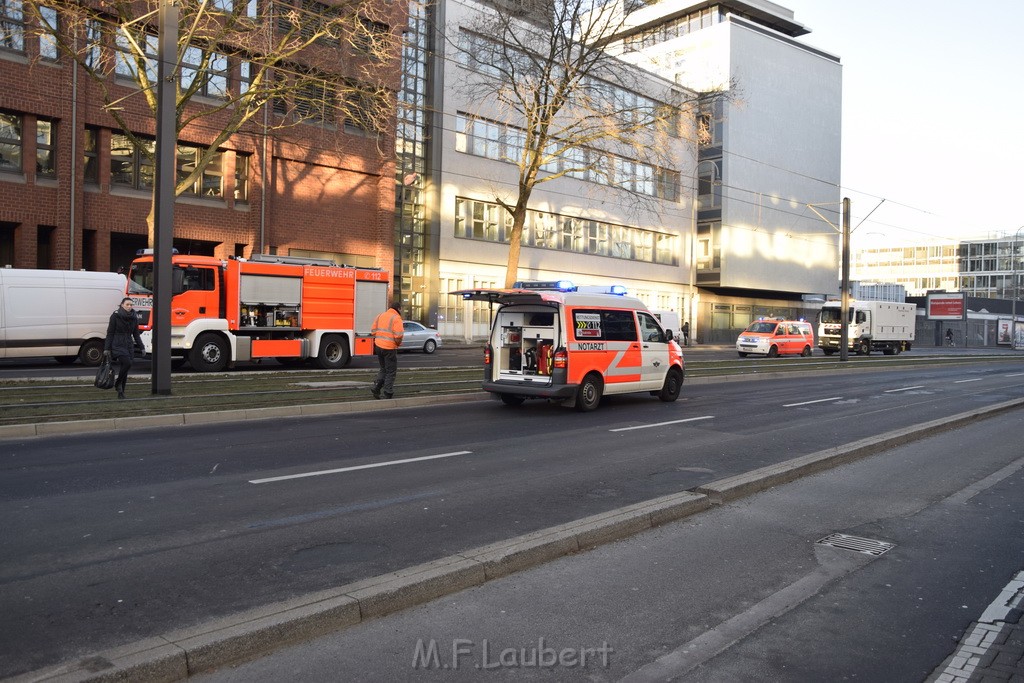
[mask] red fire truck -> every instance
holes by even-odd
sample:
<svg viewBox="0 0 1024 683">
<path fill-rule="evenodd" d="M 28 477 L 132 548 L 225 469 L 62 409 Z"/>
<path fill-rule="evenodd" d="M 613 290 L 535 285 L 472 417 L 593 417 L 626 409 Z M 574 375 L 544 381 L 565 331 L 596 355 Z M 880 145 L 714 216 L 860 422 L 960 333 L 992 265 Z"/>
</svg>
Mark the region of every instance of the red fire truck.
<svg viewBox="0 0 1024 683">
<path fill-rule="evenodd" d="M 388 307 L 389 276 L 384 270 L 336 265 L 328 261 L 264 255 L 223 260 L 208 256 L 172 255 L 171 347 L 173 356 L 186 358 L 196 371 L 219 372 L 233 362 L 275 357 L 283 362 L 315 359 L 320 368 L 331 369 L 346 367 L 352 356 L 373 354 L 371 326 L 376 315 Z M 127 294 L 132 298 L 139 315 L 147 352 L 152 352 L 153 253 L 142 253 L 134 260 L 129 274 Z"/>
</svg>

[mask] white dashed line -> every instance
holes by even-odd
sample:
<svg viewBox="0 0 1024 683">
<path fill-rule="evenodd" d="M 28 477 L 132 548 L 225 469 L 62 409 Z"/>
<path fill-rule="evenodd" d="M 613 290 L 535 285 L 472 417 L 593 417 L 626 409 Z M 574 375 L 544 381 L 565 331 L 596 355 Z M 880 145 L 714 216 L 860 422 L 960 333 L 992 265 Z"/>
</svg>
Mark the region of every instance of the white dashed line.
<svg viewBox="0 0 1024 683">
<path fill-rule="evenodd" d="M 622 428 L 610 429 L 609 432 L 618 432 L 649 428 L 683 423 L 709 419 L 713 419 L 714 416 L 702 416 L 698 417 L 678 420 L 665 422 L 655 423 Z"/>
<path fill-rule="evenodd" d="M 472 454 L 469 450 L 456 452 L 413 458 L 342 468 L 266 478 L 248 481 L 252 484 L 261 484 L 301 478 L 325 475 L 397 465 L 451 457 L 461 455 Z"/>
<path fill-rule="evenodd" d="M 925 385 L 915 385 L 917 386 L 912 386 L 889 390 L 888 390 L 883 393 L 894 393 L 911 390 L 923 388 Z"/>
<path fill-rule="evenodd" d="M 827 398 L 797 403 L 783 404 L 783 407 L 794 407 L 818 403 L 825 402 L 841 400 L 844 397 L 831 397 Z"/>
<path fill-rule="evenodd" d="M 960 383 L 973 382 L 980 381 L 984 378 L 974 378 L 970 379 L 967 379 L 955 381 L 954 383 Z"/>
</svg>

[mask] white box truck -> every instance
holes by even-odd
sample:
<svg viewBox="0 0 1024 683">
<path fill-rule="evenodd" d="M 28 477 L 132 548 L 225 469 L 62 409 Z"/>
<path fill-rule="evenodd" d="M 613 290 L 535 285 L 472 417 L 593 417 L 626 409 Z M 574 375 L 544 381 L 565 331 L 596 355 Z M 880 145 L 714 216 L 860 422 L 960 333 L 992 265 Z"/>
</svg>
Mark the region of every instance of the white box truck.
<svg viewBox="0 0 1024 683">
<path fill-rule="evenodd" d="M 102 358 L 104 339 L 109 318 L 125 295 L 127 279 L 122 274 L 96 272 L 0 268 L 0 358 L 25 358 L 53 356 L 62 363 L 72 363 L 77 359 L 86 365 L 97 366 Z"/>
<path fill-rule="evenodd" d="M 881 351 L 888 356 L 910 349 L 915 338 L 916 308 L 914 304 L 883 301 L 851 301 L 847 342 L 847 348 L 864 356 L 873 351 Z M 839 352 L 842 318 L 842 305 L 840 301 L 827 301 L 819 313 L 818 344 L 827 356 Z"/>
</svg>

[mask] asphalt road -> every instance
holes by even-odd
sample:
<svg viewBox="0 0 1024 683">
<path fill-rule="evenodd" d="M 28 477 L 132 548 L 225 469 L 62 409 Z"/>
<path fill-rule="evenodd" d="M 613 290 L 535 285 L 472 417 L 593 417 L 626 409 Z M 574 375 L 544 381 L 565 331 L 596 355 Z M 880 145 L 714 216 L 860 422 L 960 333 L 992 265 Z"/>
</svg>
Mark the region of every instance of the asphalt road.
<svg viewBox="0 0 1024 683">
<path fill-rule="evenodd" d="M 1014 411 L 738 501 L 582 554 L 571 556 L 392 615 L 351 627 L 246 664 L 195 678 L 216 683 L 349 680 L 408 681 L 552 680 L 567 681 L 763 681 L 802 683 L 809 681 L 925 681 L 953 651 L 969 627 L 1024 565 L 1024 451 L 1019 444 L 1020 411 Z M 893 546 L 878 557 L 817 543 L 836 532 Z"/>
<path fill-rule="evenodd" d="M 686 386 L 681 401 L 668 405 L 645 396 L 616 398 L 593 414 L 580 414 L 538 402 L 510 410 L 492 401 L 311 419 L 297 419 L 0 443 L 0 513 L 5 521 L 0 536 L 5 552 L 0 560 L 0 676 L 14 674 L 235 611 L 393 570 L 663 494 L 686 490 L 719 478 L 900 427 L 1024 395 L 1024 364 L 981 364 L 760 381 Z M 260 480 L 366 466 L 371 468 L 256 483 Z"/>
</svg>

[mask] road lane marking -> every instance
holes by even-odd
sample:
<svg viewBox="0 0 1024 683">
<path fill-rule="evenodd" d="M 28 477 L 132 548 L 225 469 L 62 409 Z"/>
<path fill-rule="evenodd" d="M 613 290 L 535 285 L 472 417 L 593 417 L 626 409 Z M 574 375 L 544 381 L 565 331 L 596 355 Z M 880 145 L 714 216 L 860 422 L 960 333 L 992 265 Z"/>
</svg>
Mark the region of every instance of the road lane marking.
<svg viewBox="0 0 1024 683">
<path fill-rule="evenodd" d="M 255 484 L 261 484 L 317 476 L 369 469 L 404 464 L 471 454 L 471 451 L 458 451 L 454 452 L 413 458 L 341 468 L 274 477 L 252 480 L 248 483 Z"/>
<path fill-rule="evenodd" d="M 622 428 L 610 429 L 609 432 L 618 432 L 649 428 L 683 423 L 709 419 L 713 419 L 714 416 L 703 416 L 692 418 L 641 425 Z"/>
<path fill-rule="evenodd" d="M 896 389 L 887 390 L 883 393 L 895 393 L 899 392 L 912 390 L 917 389 L 924 388 L 924 385 L 917 385 L 915 386 L 904 387 Z"/>
<path fill-rule="evenodd" d="M 1015 373 L 1006 375 L 1004 376 L 1008 377 L 1013 377 L 1024 376 L 1024 373 Z"/>
<path fill-rule="evenodd" d="M 955 381 L 954 383 L 962 383 L 980 381 L 984 378 L 973 378 L 971 379 L 967 379 Z"/>
<path fill-rule="evenodd" d="M 827 398 L 796 403 L 787 404 L 783 404 L 783 407 L 793 407 L 806 405 L 824 402 L 841 400 L 844 397 L 831 397 Z"/>
</svg>

